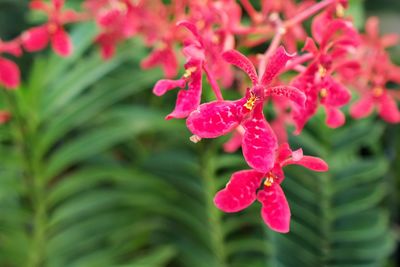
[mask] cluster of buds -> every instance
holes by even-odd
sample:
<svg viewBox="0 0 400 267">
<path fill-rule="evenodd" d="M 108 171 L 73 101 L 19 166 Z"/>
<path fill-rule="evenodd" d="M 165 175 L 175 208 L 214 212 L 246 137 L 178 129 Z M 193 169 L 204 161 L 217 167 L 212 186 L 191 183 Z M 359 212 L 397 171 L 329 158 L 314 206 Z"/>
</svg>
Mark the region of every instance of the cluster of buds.
<svg viewBox="0 0 400 267">
<path fill-rule="evenodd" d="M 85 0 L 79 12 L 66 8 L 63 0 L 33 0 L 30 4 L 31 9 L 44 13 L 47 17 L 47 21 L 24 32 L 12 42 L 0 42 L 0 56 L 4 53 L 19 57 L 23 51 L 32 52 L 44 49 L 50 43 L 55 53 L 61 56 L 70 56 L 74 48 L 64 25 L 72 23 L 95 22 L 99 31 L 93 42 L 100 47 L 102 57 L 106 60 L 113 56 L 119 43 L 139 35 L 151 50 L 150 54 L 141 61 L 141 68 L 146 69 L 160 66 L 166 78 L 158 81 L 153 88 L 154 95 L 161 96 L 173 89 L 179 88 L 175 108 L 165 119 L 185 119 L 188 128 L 192 133 L 190 140 L 197 142 L 204 138 L 216 138 L 223 135 L 231 134 L 231 138 L 223 147 L 226 152 L 233 152 L 241 148 L 245 160 L 251 169 L 234 173 L 226 187 L 218 192 L 214 200 L 216 206 L 226 212 L 236 212 L 245 208 L 257 199 L 262 203 L 262 219 L 272 229 L 279 232 L 288 232 L 290 227 L 290 208 L 280 185 L 284 179 L 283 167 L 290 164 L 296 164 L 318 172 L 328 171 L 328 165 L 321 159 L 304 155 L 301 149 L 292 151 L 287 142 L 287 125 L 295 126 L 295 134 L 300 134 L 304 126 L 316 113 L 320 106 L 325 110 L 327 126 L 334 128 L 342 126 L 346 121 L 342 108 L 351 102 L 352 92 L 356 92 L 357 100 L 350 106 L 350 115 L 355 118 L 361 118 L 370 114 L 375 106 L 381 118 L 390 123 L 396 123 L 400 121 L 396 100 L 400 95 L 394 90 L 387 88 L 387 83 L 400 84 L 400 68 L 393 64 L 385 49 L 398 43 L 398 35 L 379 36 L 378 19 L 372 18 L 367 21 L 365 34 L 360 33 L 354 26 L 351 17 L 346 16 L 347 0 L 298 1 L 292 0 L 260 0 L 260 10 L 256 9 L 249 0 L 206 0 L 202 1 L 172 0 L 168 5 L 159 0 Z M 18 66 L 8 59 L 0 57 L 0 84 L 9 89 L 17 88 L 20 82 Z M 235 87 L 243 96 L 236 100 L 225 100 L 222 88 L 227 89 Z M 216 100 L 202 103 L 203 82 L 209 84 Z M 275 113 L 274 119 L 268 121 L 264 115 L 264 107 L 271 103 Z M 250 54 L 256 46 L 268 46 L 263 54 Z M 183 74 L 178 78 L 181 53 L 185 61 Z M 303 24 L 307 20 L 311 22 L 311 37 L 307 33 Z M 9 118 L 9 113 L 0 112 L 0 124 Z M 247 74 L 248 78 L 238 73 L 237 68 Z M 238 51 L 247 51 L 246 56 Z"/>
</svg>

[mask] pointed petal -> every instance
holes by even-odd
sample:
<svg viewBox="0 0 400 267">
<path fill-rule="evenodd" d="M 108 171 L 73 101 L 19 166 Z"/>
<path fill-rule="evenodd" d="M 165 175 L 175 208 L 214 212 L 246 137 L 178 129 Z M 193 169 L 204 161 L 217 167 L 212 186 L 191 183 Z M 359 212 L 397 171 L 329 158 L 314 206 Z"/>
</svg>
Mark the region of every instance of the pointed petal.
<svg viewBox="0 0 400 267">
<path fill-rule="evenodd" d="M 319 51 L 319 50 L 316 45 L 313 39 L 309 37 L 307 37 L 306 41 L 302 50 L 303 51 L 307 51 L 315 55 L 317 55 Z"/>
<path fill-rule="evenodd" d="M 275 152 L 277 148 L 277 138 L 275 134 L 270 126 L 265 119 L 262 109 L 264 104 L 260 103 L 254 108 L 253 115 L 249 118 L 242 124 L 245 129 L 245 133 L 243 138 L 242 147 L 242 151 L 245 159 L 248 164 L 254 169 L 261 172 L 267 172 L 274 166 L 275 158 Z"/>
<path fill-rule="evenodd" d="M 5 88 L 10 89 L 14 89 L 19 86 L 20 82 L 20 72 L 18 66 L 13 62 L 7 59 L 1 58 L 0 59 L 0 84 L 2 84 Z"/>
<path fill-rule="evenodd" d="M 197 28 L 195 24 L 191 22 L 187 21 L 184 20 L 177 23 L 177 26 L 182 26 L 188 29 L 194 36 L 198 41 L 201 41 L 201 38 Z"/>
<path fill-rule="evenodd" d="M 371 114 L 373 110 L 374 103 L 372 98 L 368 96 L 363 96 L 363 97 L 353 104 L 350 109 L 350 114 L 353 118 L 358 119 L 363 118 Z"/>
<path fill-rule="evenodd" d="M 268 63 L 266 67 L 266 69 L 261 79 L 261 85 L 265 86 L 269 85 L 274 78 L 278 75 L 281 70 L 283 70 L 287 62 L 288 61 L 293 58 L 294 55 L 289 55 L 286 51 L 283 46 L 280 46 L 273 55 L 269 58 Z"/>
<path fill-rule="evenodd" d="M 344 125 L 345 121 L 345 116 L 341 110 L 337 108 L 328 107 L 324 107 L 326 108 L 327 119 L 326 117 L 326 123 L 329 127 L 333 128 L 337 128 Z"/>
<path fill-rule="evenodd" d="M 258 84 L 258 79 L 256 71 L 254 66 L 250 60 L 242 54 L 239 52 L 235 50 L 231 50 L 224 52 L 222 55 L 223 59 L 229 63 L 234 65 L 241 69 L 246 73 L 247 73 L 253 84 L 254 85 Z"/>
<path fill-rule="evenodd" d="M 264 221 L 272 230 L 282 233 L 286 233 L 289 232 L 290 224 L 290 219 L 291 215 L 289 205 L 282 189 L 278 183 L 273 183 L 270 187 L 266 187 L 258 192 L 257 197 L 258 201 L 262 204 L 261 214 Z"/>
<path fill-rule="evenodd" d="M 45 48 L 47 45 L 49 41 L 49 33 L 47 29 L 46 25 L 42 26 L 36 27 L 30 29 L 26 31 L 22 34 L 22 44 L 26 51 L 31 52 L 39 51 Z"/>
<path fill-rule="evenodd" d="M 60 10 L 64 5 L 64 0 L 52 0 L 52 3 L 56 10 Z"/>
<path fill-rule="evenodd" d="M 195 72 L 191 73 L 190 79 L 188 83 L 188 90 L 181 89 L 178 93 L 176 104 L 173 112 L 166 116 L 166 119 L 179 118 L 186 118 L 194 110 L 200 105 L 202 88 L 202 75 L 201 64 L 197 63 Z"/>
<path fill-rule="evenodd" d="M 11 118 L 11 114 L 9 112 L 2 110 L 0 110 L 0 124 L 4 124 L 6 122 Z"/>
<path fill-rule="evenodd" d="M 386 121 L 390 123 L 399 123 L 400 121 L 400 116 L 396 101 L 393 98 L 393 97 L 386 93 L 381 96 L 381 97 L 378 109 L 379 109 L 379 115 Z"/>
<path fill-rule="evenodd" d="M 400 36 L 397 34 L 387 34 L 381 37 L 381 43 L 383 48 L 386 48 L 394 46 L 398 44 L 400 39 Z"/>
<path fill-rule="evenodd" d="M 260 187 L 264 174 L 251 170 L 246 170 L 234 173 L 226 187 L 217 193 L 214 199 L 215 205 L 220 209 L 225 212 L 237 212 L 242 210 L 248 207 L 255 201 L 256 197 L 256 190 Z"/>
<path fill-rule="evenodd" d="M 51 39 L 53 50 L 59 55 L 63 57 L 66 57 L 72 54 L 72 43 L 68 34 L 61 28 L 59 28 L 54 34 Z"/>
<path fill-rule="evenodd" d="M 325 82 L 324 84 L 325 88 L 327 91 L 327 96 L 320 101 L 325 105 L 335 107 L 339 107 L 343 106 L 349 102 L 351 98 L 351 95 L 347 88 L 345 87 L 341 84 L 337 82 L 330 76 L 329 76 L 325 78 Z"/>
<path fill-rule="evenodd" d="M 313 171 L 322 172 L 328 171 L 329 168 L 327 163 L 323 160 L 317 157 L 308 156 L 304 156 L 297 160 L 291 159 L 290 159 L 284 162 L 283 166 L 289 165 L 292 164 L 300 165 L 306 168 L 313 170 Z"/>
<path fill-rule="evenodd" d="M 246 97 L 236 101 L 215 101 L 200 105 L 198 109 L 194 110 L 189 116 L 186 122 L 188 129 L 194 134 L 202 138 L 215 138 L 227 134 L 240 124 L 246 111 L 246 110 L 243 106 L 246 102 Z"/>
<path fill-rule="evenodd" d="M 163 95 L 168 91 L 174 89 L 178 87 L 180 88 L 184 88 L 186 84 L 186 80 L 184 79 L 174 80 L 162 79 L 164 80 L 159 80 L 155 85 L 153 89 L 153 93 L 158 96 L 162 96 Z"/>
<path fill-rule="evenodd" d="M 286 86 L 282 85 L 284 86 L 269 87 L 265 90 L 267 97 L 268 95 L 277 96 L 281 96 L 285 97 L 301 107 L 304 107 L 306 99 L 306 97 L 304 93 L 295 87 L 291 86 Z"/>
<path fill-rule="evenodd" d="M 368 36 L 370 38 L 374 40 L 377 40 L 379 37 L 379 19 L 376 17 L 375 16 L 368 18 L 368 19 L 366 23 L 365 29 Z"/>
<path fill-rule="evenodd" d="M 155 50 L 147 57 L 141 61 L 141 66 L 143 69 L 147 69 L 155 67 L 157 65 L 161 65 L 163 69 L 165 77 L 167 78 L 171 78 L 177 75 L 177 73 L 178 63 L 174 53 L 173 53 L 172 49 L 167 47 L 167 48 Z"/>
</svg>

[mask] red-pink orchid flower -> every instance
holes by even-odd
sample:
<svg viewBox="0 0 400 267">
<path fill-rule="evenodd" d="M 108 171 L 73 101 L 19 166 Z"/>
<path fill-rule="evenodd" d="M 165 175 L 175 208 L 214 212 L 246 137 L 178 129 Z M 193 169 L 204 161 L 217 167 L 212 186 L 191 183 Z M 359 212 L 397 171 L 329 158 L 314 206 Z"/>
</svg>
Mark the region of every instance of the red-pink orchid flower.
<svg viewBox="0 0 400 267">
<path fill-rule="evenodd" d="M 347 73 L 348 69 L 356 69 L 360 66 L 356 61 L 346 59 L 349 50 L 358 45 L 357 34 L 351 23 L 339 19 L 330 21 L 326 26 L 324 35 L 316 34 L 319 46 L 319 48 L 311 38 L 307 38 L 304 49 L 313 55 L 314 59 L 310 64 L 307 69 L 293 80 L 292 85 L 303 91 L 307 95 L 307 100 L 304 107 L 295 107 L 293 110 L 293 118 L 296 125 L 296 132 L 299 133 L 311 116 L 313 116 L 317 110 L 319 103 L 323 105 L 326 111 L 327 117 L 326 122 L 328 126 L 335 128 L 343 125 L 345 121 L 345 117 L 340 108 L 349 102 L 351 97 L 350 92 L 332 75 L 336 72 L 341 73 Z"/>
<path fill-rule="evenodd" d="M 283 143 L 273 154 L 276 155 L 275 164 L 265 172 L 260 172 L 253 170 L 247 170 L 235 172 L 232 176 L 226 187 L 217 193 L 214 199 L 215 205 L 224 212 L 238 212 L 250 206 L 256 199 L 262 204 L 261 215 L 264 221 L 272 230 L 283 233 L 289 232 L 291 215 L 289 206 L 283 191 L 280 185 L 284 179 L 284 174 L 282 168 L 288 165 L 295 164 L 303 166 L 314 171 L 322 172 L 328 170 L 328 165 L 321 159 L 309 156 L 303 156 L 302 148 L 293 152 L 287 143 Z"/>
<path fill-rule="evenodd" d="M 199 42 L 200 36 L 198 31 L 194 24 L 186 21 L 178 23 L 187 28 L 196 38 L 196 40 L 191 40 L 186 42 L 183 51 L 187 61 L 185 65 L 185 73 L 180 79 L 176 80 L 163 79 L 157 82 L 153 89 L 154 94 L 160 96 L 164 94 L 168 91 L 177 88 L 183 88 L 188 84 L 188 90 L 181 89 L 178 94 L 175 108 L 173 112 L 167 115 L 166 119 L 177 118 L 185 118 L 194 110 L 199 106 L 201 98 L 202 86 L 202 77 L 205 57 L 204 53 L 204 49 L 201 42 Z"/>
<path fill-rule="evenodd" d="M 0 110 L 0 124 L 3 124 L 10 120 L 11 116 L 9 112 L 2 110 Z"/>
<path fill-rule="evenodd" d="M 266 70 L 259 81 L 254 65 L 250 61 L 250 60 L 236 50 L 232 50 L 228 51 L 223 54 L 224 59 L 230 63 L 240 68 L 247 73 L 253 83 L 253 87 L 247 91 L 246 96 L 236 101 L 216 101 L 203 104 L 193 111 L 187 119 L 187 126 L 192 133 L 199 138 L 215 138 L 224 135 L 228 133 L 240 125 L 244 130 L 242 142 L 242 152 L 249 166 L 258 171 L 264 172 L 272 168 L 274 161 L 273 153 L 277 147 L 277 138 L 263 115 L 263 103 L 266 97 L 270 95 L 280 95 L 285 96 L 299 105 L 304 105 L 304 96 L 297 88 L 284 86 L 268 87 L 272 81 L 285 66 L 287 61 L 292 57 L 286 53 L 282 46 L 270 58 Z"/>
<path fill-rule="evenodd" d="M 40 51 L 46 47 L 50 40 L 54 52 L 63 57 L 69 56 L 72 52 L 72 44 L 69 35 L 64 29 L 64 25 L 73 22 L 80 20 L 81 16 L 73 10 L 63 10 L 64 4 L 64 0 L 53 0 L 48 4 L 40 0 L 33 0 L 30 4 L 30 8 L 36 10 L 43 12 L 48 16 L 48 22 L 43 25 L 32 28 L 24 32 L 22 36 L 22 43 L 25 49 L 30 52 Z"/>
<path fill-rule="evenodd" d="M 14 89 L 19 86 L 20 82 L 20 71 L 17 65 L 12 61 L 8 59 L 1 57 L 1 54 L 5 53 L 10 54 L 14 56 L 20 56 L 22 53 L 19 42 L 17 40 L 9 42 L 2 42 L 0 39 L 0 85 L 1 85 L 8 89 Z"/>
</svg>

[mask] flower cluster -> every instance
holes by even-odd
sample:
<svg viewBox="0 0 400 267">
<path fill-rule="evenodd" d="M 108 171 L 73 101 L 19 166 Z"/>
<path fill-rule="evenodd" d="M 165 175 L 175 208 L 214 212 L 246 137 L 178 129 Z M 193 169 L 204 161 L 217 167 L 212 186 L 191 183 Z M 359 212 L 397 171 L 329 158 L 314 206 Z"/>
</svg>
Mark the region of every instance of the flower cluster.
<svg viewBox="0 0 400 267">
<path fill-rule="evenodd" d="M 209 0 L 201 1 L 173 0 L 166 4 L 160 0 L 85 0 L 80 11 L 69 9 L 63 0 L 31 0 L 30 8 L 46 15 L 47 19 L 43 24 L 27 30 L 14 40 L 7 42 L 0 41 L 0 84 L 8 89 L 17 88 L 20 82 L 18 66 L 2 55 L 20 56 L 22 51 L 33 52 L 45 49 L 49 43 L 56 54 L 65 57 L 73 54 L 73 46 L 65 26 L 72 23 L 95 22 L 99 31 L 93 42 L 100 47 L 102 57 L 106 60 L 114 56 L 119 43 L 139 35 L 152 52 L 140 62 L 143 69 L 161 67 L 166 77 L 155 84 L 153 91 L 155 95 L 161 96 L 179 87 L 175 108 L 165 119 L 185 119 L 193 142 L 198 142 L 204 138 L 216 138 L 223 135 L 231 134 L 231 139 L 223 145 L 226 152 L 233 152 L 241 148 L 245 160 L 251 169 L 235 172 L 226 187 L 218 192 L 214 200 L 217 207 L 225 212 L 235 212 L 244 209 L 257 199 L 262 205 L 262 218 L 271 229 L 280 232 L 288 232 L 290 223 L 290 209 L 280 185 L 284 178 L 283 167 L 290 164 L 297 164 L 315 171 L 328 171 L 328 165 L 321 159 L 304 155 L 301 149 L 292 151 L 288 144 L 286 126 L 291 124 L 295 129 L 294 134 L 301 134 L 302 129 L 321 107 L 325 112 L 327 126 L 334 128 L 342 126 L 346 118 L 342 108 L 351 102 L 353 91 L 357 99 L 350 105 L 350 115 L 354 118 L 362 118 L 371 114 L 375 106 L 380 117 L 390 123 L 400 122 L 400 114 L 396 101 L 400 94 L 387 84 L 400 84 L 400 68 L 392 63 L 385 48 L 398 44 L 398 36 L 391 34 L 379 37 L 378 18 L 371 18 L 366 22 L 365 34 L 359 33 L 346 13 L 347 0 L 298 1 L 292 0 L 260 0 L 260 11 L 247 0 Z M 227 89 L 236 88 L 242 96 L 235 100 L 225 100 L 222 88 Z M 209 84 L 216 100 L 203 102 L 203 83 Z M 274 119 L 265 119 L 264 110 L 269 103 L 274 109 Z M 6 111 L 0 111 L 0 124 L 11 118 Z M 250 53 L 256 47 L 267 46 L 266 52 L 259 54 Z M 304 26 L 306 21 L 311 22 L 311 37 Z M 181 56 L 184 61 L 182 75 L 178 76 Z M 245 55 L 238 51 L 247 51 Z"/>
</svg>

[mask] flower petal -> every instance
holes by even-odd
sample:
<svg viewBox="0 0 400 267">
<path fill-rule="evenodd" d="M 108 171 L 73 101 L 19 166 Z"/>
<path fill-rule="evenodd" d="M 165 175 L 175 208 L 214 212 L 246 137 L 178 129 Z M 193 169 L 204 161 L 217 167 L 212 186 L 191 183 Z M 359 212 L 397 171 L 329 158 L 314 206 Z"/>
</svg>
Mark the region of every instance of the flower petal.
<svg viewBox="0 0 400 267">
<path fill-rule="evenodd" d="M 267 172 L 274 166 L 275 158 L 275 151 L 277 148 L 277 138 L 275 134 L 270 126 L 265 119 L 262 109 L 264 104 L 260 103 L 254 108 L 253 115 L 249 118 L 242 124 L 245 129 L 245 133 L 243 138 L 242 147 L 242 151 L 245 159 L 248 164 L 254 169 L 261 172 Z"/>
<path fill-rule="evenodd" d="M 319 50 L 316 45 L 313 39 L 309 37 L 308 36 L 306 40 L 303 48 L 302 51 L 307 51 L 315 55 L 317 55 L 319 51 Z"/>
<path fill-rule="evenodd" d="M 260 187 L 264 174 L 251 170 L 245 170 L 243 171 L 235 172 L 232 176 L 226 187 L 217 193 L 214 199 L 215 205 L 220 209 L 225 212 L 237 212 L 246 208 L 254 202 L 256 198 L 256 190 Z"/>
<path fill-rule="evenodd" d="M 184 79 L 175 80 L 163 79 L 164 80 L 159 80 L 155 85 L 153 89 L 153 93 L 158 96 L 162 96 L 163 95 L 168 91 L 174 89 L 178 87 L 180 88 L 184 88 L 186 84 L 186 80 Z"/>
<path fill-rule="evenodd" d="M 278 183 L 273 183 L 272 185 L 263 189 L 258 192 L 257 196 L 257 200 L 262 203 L 261 215 L 265 223 L 273 230 L 281 233 L 285 233 L 289 232 L 290 224 L 290 219 L 291 215 L 289 205 L 287 201 L 283 191 L 281 187 Z"/>
<path fill-rule="evenodd" d="M 246 97 L 236 101 L 215 101 L 200 105 L 198 109 L 194 110 L 187 119 L 186 123 L 189 130 L 194 134 L 202 138 L 215 138 L 227 134 L 239 125 L 247 111 L 243 106 L 246 102 Z"/>
<path fill-rule="evenodd" d="M 341 84 L 335 81 L 331 76 L 327 76 L 325 79 L 324 86 L 327 91 L 327 95 L 320 101 L 325 105 L 335 107 L 339 107 L 343 106 L 349 102 L 351 98 L 351 95 L 349 91 Z"/>
<path fill-rule="evenodd" d="M 330 127 L 333 128 L 337 128 L 344 125 L 345 121 L 345 116 L 341 110 L 337 108 L 327 107 L 325 107 L 327 116 L 326 120 L 326 124 Z"/>
<path fill-rule="evenodd" d="M 1 58 L 0 59 L 0 84 L 1 84 L 8 89 L 14 89 L 19 86 L 20 82 L 20 71 L 17 65 L 13 62 L 7 59 Z"/>
<path fill-rule="evenodd" d="M 201 64 L 199 61 L 196 66 L 196 70 L 191 73 L 189 82 L 188 83 L 188 90 L 183 89 L 178 92 L 177 100 L 176 103 L 175 108 L 173 112 L 166 116 L 166 119 L 179 118 L 186 118 L 194 110 L 200 105 L 202 88 L 202 75 Z"/>
<path fill-rule="evenodd" d="M 288 61 L 293 58 L 294 55 L 289 55 L 286 51 L 283 46 L 280 46 L 276 51 L 269 59 L 264 73 L 261 79 L 261 85 L 266 86 L 270 84 L 271 82 L 277 75 L 285 66 L 287 62 Z"/>
<path fill-rule="evenodd" d="M 363 96 L 363 97 L 353 104 L 350 109 L 350 114 L 353 118 L 358 119 L 368 116 L 373 110 L 374 103 L 372 98 L 369 96 Z"/>
<path fill-rule="evenodd" d="M 254 66 L 250 60 L 242 54 L 239 52 L 235 50 L 231 50 L 224 52 L 222 55 L 223 59 L 229 63 L 234 65 L 243 70 L 249 77 L 254 85 L 258 84 L 258 77 Z"/>
<path fill-rule="evenodd" d="M 369 18 L 368 19 L 366 23 L 365 28 L 368 37 L 374 40 L 377 40 L 379 37 L 379 20 L 377 17 L 373 16 Z"/>
<path fill-rule="evenodd" d="M 155 67 L 157 65 L 161 65 L 163 69 L 165 77 L 167 78 L 171 78 L 177 75 L 178 62 L 173 51 L 170 47 L 165 47 L 167 48 L 154 50 L 149 56 L 141 61 L 141 66 L 143 69 L 147 69 Z"/>
<path fill-rule="evenodd" d="M 9 112 L 2 110 L 0 110 L 0 124 L 4 124 L 6 122 L 11 118 L 11 114 Z"/>
<path fill-rule="evenodd" d="M 379 114 L 384 120 L 390 123 L 396 123 L 400 122 L 400 116 L 396 101 L 388 94 L 386 93 L 381 96 L 380 101 L 378 108 Z"/>
<path fill-rule="evenodd" d="M 323 160 L 317 157 L 308 156 L 304 156 L 297 160 L 291 159 L 290 159 L 284 162 L 283 166 L 289 165 L 292 164 L 300 165 L 309 169 L 314 170 L 312 171 L 323 172 L 328 171 L 329 168 L 327 163 Z"/>
<path fill-rule="evenodd" d="M 51 39 L 53 50 L 59 55 L 63 57 L 65 57 L 69 56 L 72 52 L 72 43 L 68 34 L 61 28 L 59 28 L 54 34 Z"/>
<path fill-rule="evenodd" d="M 304 93 L 295 87 L 291 86 L 286 86 L 282 85 L 284 86 L 269 87 L 265 90 L 267 97 L 268 95 L 277 96 L 281 96 L 285 97 L 290 100 L 294 103 L 303 108 L 306 100 L 306 97 Z"/>
<path fill-rule="evenodd" d="M 44 26 L 40 26 L 32 28 L 26 31 L 22 34 L 22 44 L 25 49 L 29 52 L 33 52 L 42 50 L 46 47 L 49 41 L 49 33 L 46 25 L 42 25 Z"/>
</svg>

